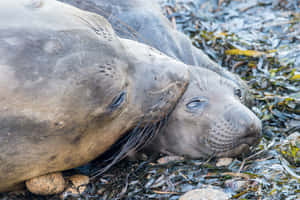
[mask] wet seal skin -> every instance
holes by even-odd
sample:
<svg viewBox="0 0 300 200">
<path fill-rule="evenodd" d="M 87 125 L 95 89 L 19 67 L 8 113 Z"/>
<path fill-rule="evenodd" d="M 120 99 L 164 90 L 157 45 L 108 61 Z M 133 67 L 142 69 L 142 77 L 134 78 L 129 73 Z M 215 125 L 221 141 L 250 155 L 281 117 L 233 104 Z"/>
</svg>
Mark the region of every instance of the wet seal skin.
<svg viewBox="0 0 300 200">
<path fill-rule="evenodd" d="M 135 41 L 119 38 L 107 20 L 99 15 L 80 10 L 74 7 L 55 1 L 32 0 L 0 1 L 0 112 L 0 192 L 4 192 L 25 181 L 36 177 L 73 168 L 85 164 L 106 152 L 117 143 L 117 147 L 111 155 L 109 163 L 103 168 L 102 173 L 129 153 L 146 145 L 149 149 L 194 157 L 233 155 L 244 152 L 257 141 L 260 131 L 260 121 L 242 103 L 238 84 L 212 71 L 187 65 L 164 54 L 147 45 Z M 152 144 L 153 137 L 157 142 Z"/>
<path fill-rule="evenodd" d="M 224 157 L 234 157 L 249 151 L 249 148 L 259 141 L 261 134 L 261 122 L 246 106 L 242 104 L 241 99 L 240 88 L 233 82 L 211 71 L 201 68 L 189 67 L 191 76 L 189 86 L 170 116 L 167 124 L 161 132 L 145 149 L 145 152 L 151 152 L 155 151 L 162 152 L 172 155 L 182 155 L 193 158 Z"/>
<path fill-rule="evenodd" d="M 119 0 L 87 0 L 83 1 L 63 0 L 58 0 L 60 1 L 74 6 L 78 8 L 98 14 L 106 18 L 111 24 L 116 33 L 122 38 L 134 40 L 146 44 L 155 48 L 165 54 L 186 64 L 209 69 L 234 82 L 241 88 L 242 100 L 244 104 L 251 104 L 252 99 L 247 86 L 243 80 L 242 80 L 236 75 L 226 70 L 212 60 L 204 53 L 193 45 L 190 39 L 182 33 L 174 29 L 174 28 L 166 17 L 162 14 L 158 0 L 125 0 L 127 1 Z"/>
<path fill-rule="evenodd" d="M 31 178 L 76 167 L 85 164 L 106 151 L 121 137 L 127 134 L 127 138 L 121 148 L 117 150 L 107 168 L 125 156 L 129 150 L 138 148 L 152 138 L 163 126 L 165 119 L 174 108 L 187 87 L 189 80 L 188 66 L 168 57 L 146 46 L 133 43 L 139 55 L 134 54 L 125 48 L 131 45 L 131 41 L 122 41 L 114 32 L 110 24 L 101 16 L 83 11 L 65 4 L 54 1 L 41 1 L 21 0 L 19 1 L 0 1 L 0 55 L 0 170 L 0 192 L 7 191 L 15 185 Z"/>
<path fill-rule="evenodd" d="M 223 69 L 206 56 L 202 51 L 194 47 L 189 39 L 181 33 L 173 29 L 170 23 L 162 14 L 159 6 L 156 0 L 142 1 L 144 0 L 129 0 L 125 1 L 117 0 L 108 1 L 104 0 L 91 0 L 81 1 L 59 0 L 85 10 L 96 13 L 105 17 L 112 25 L 117 34 L 121 37 L 138 41 L 154 47 L 160 51 L 173 58 L 181 61 L 189 65 L 191 76 L 190 84 L 183 97 L 184 101 L 181 99 L 175 110 L 170 117 L 166 127 L 163 132 L 158 135 L 152 146 L 148 146 L 152 153 L 158 149 L 166 153 L 183 155 L 187 155 L 191 157 L 205 157 L 214 155 L 219 156 L 235 156 L 245 152 L 252 144 L 256 142 L 260 135 L 261 123 L 255 115 L 246 107 L 242 104 L 248 105 L 250 100 L 248 88 L 244 81 L 235 75 Z M 216 73 L 213 73 L 205 69 L 210 69 Z"/>
</svg>

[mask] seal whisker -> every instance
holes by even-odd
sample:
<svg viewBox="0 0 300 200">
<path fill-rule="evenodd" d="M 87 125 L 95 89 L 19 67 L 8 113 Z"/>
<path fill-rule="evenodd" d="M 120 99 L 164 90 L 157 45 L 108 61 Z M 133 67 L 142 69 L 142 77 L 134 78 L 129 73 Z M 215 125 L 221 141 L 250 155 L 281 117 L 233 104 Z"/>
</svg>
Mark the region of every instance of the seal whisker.
<svg viewBox="0 0 300 200">
<path fill-rule="evenodd" d="M 137 138 L 137 140 L 142 130 L 146 128 L 144 126 L 140 131 L 140 127 L 143 121 L 143 117 L 137 125 L 132 130 L 127 133 L 107 150 L 101 157 L 104 157 L 108 156 L 108 158 L 101 160 L 105 163 L 109 162 L 103 169 L 102 167 L 94 172 L 93 171 L 93 176 L 90 178 L 94 178 L 100 175 L 106 171 L 117 162 L 123 158 L 126 153 L 127 153 L 131 146 L 135 146 L 134 144 L 138 141 L 134 140 Z M 120 149 L 119 151 L 117 150 L 116 152 L 116 149 Z"/>
<path fill-rule="evenodd" d="M 143 140 L 145 141 L 143 145 L 140 146 L 142 147 L 138 147 L 140 148 L 136 150 L 140 150 L 143 147 L 147 145 L 151 142 L 151 140 L 162 128 L 165 124 L 166 120 L 167 122 L 168 117 L 166 115 L 166 117 L 154 124 L 152 126 L 149 132 L 149 134 L 144 134 L 147 136 L 148 136 L 149 139 Z"/>
<path fill-rule="evenodd" d="M 148 122 L 145 126 L 141 127 L 142 123 L 146 120 L 143 117 L 139 122 L 137 126 L 131 131 L 127 133 L 116 143 L 105 153 L 103 155 L 111 154 L 108 158 L 103 161 L 108 162 L 110 163 L 106 163 L 104 168 L 99 169 L 94 172 L 91 178 L 94 178 L 102 174 L 119 161 L 123 159 L 130 151 L 137 151 L 139 150 L 151 141 L 152 138 L 158 133 L 165 123 L 165 118 L 155 123 L 152 123 L 153 119 L 147 120 Z M 115 151 L 115 149 L 119 147 L 120 145 L 119 150 Z M 113 153 L 110 152 L 113 151 Z"/>
<path fill-rule="evenodd" d="M 206 76 L 204 78 L 205 83 L 204 86 L 205 84 L 205 89 L 208 90 L 210 88 L 209 85 L 208 79 L 209 75 L 207 70 L 206 72 Z"/>
<path fill-rule="evenodd" d="M 198 88 L 201 90 L 199 91 L 205 91 L 204 86 L 205 88 L 204 84 L 200 84 L 204 81 L 201 81 L 200 77 L 196 76 Z"/>
</svg>

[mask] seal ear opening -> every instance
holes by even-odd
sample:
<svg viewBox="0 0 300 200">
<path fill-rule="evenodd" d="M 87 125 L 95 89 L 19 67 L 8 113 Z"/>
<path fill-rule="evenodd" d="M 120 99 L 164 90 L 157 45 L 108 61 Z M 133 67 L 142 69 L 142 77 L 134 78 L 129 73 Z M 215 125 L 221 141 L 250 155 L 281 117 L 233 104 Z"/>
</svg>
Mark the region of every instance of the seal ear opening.
<svg viewBox="0 0 300 200">
<path fill-rule="evenodd" d="M 98 169 L 92 172 L 92 179 L 104 173 L 115 164 L 119 161 L 126 157 L 130 152 L 134 151 L 138 151 L 150 142 L 151 142 L 155 135 L 163 128 L 167 121 L 168 117 L 167 115 L 159 121 L 153 123 L 153 120 L 141 119 L 139 123 L 133 128 L 129 130 L 115 143 L 104 153 L 99 157 L 95 160 Z M 145 124 L 143 122 L 145 121 L 149 121 Z"/>
</svg>

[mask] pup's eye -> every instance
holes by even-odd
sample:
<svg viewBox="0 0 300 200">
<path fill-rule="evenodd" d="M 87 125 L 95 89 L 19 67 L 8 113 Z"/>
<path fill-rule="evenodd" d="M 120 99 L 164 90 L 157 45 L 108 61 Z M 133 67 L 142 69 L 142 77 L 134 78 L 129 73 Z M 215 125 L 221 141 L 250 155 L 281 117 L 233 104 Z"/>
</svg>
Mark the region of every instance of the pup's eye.
<svg viewBox="0 0 300 200">
<path fill-rule="evenodd" d="M 122 92 L 119 96 L 115 97 L 109 107 L 109 108 L 113 110 L 114 109 L 115 109 L 121 105 L 124 101 L 126 97 L 126 92 Z"/>
<path fill-rule="evenodd" d="M 186 104 L 186 108 L 188 109 L 188 111 L 194 112 L 204 108 L 207 105 L 208 101 L 207 99 L 203 98 L 202 98 L 197 97 L 192 99 Z"/>
<path fill-rule="evenodd" d="M 237 89 L 234 89 L 234 94 L 240 98 L 242 97 L 242 93 L 240 89 L 239 88 L 235 88 Z"/>
</svg>

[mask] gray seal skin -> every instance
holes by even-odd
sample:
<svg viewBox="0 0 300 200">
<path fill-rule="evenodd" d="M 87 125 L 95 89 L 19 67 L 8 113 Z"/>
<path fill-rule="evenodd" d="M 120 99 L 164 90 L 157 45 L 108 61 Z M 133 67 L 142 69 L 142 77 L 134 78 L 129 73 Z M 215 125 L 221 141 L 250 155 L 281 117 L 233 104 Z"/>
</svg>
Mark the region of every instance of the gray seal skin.
<svg viewBox="0 0 300 200">
<path fill-rule="evenodd" d="M 114 30 L 120 37 L 135 40 L 153 47 L 173 58 L 181 61 L 186 64 L 207 68 L 221 75 L 226 78 L 235 82 L 241 89 L 243 103 L 250 105 L 251 103 L 251 96 L 249 93 L 247 85 L 236 75 L 229 72 L 213 61 L 199 49 L 193 46 L 191 40 L 182 33 L 174 29 L 166 17 L 162 14 L 157 0 L 87 0 L 83 1 L 65 0 L 58 0 L 67 3 L 84 10 L 96 13 L 106 18 L 112 25 Z"/>
<path fill-rule="evenodd" d="M 261 122 L 246 106 L 242 104 L 239 93 L 239 88 L 237 84 L 209 70 L 201 68 L 190 67 L 190 82 L 186 91 L 178 103 L 176 107 L 170 116 L 168 122 L 164 128 L 148 146 L 143 151 L 150 152 L 156 151 L 165 153 L 171 155 L 181 155 L 193 158 L 224 157 L 235 157 L 250 151 L 251 146 L 259 142 L 261 131 Z"/>
<path fill-rule="evenodd" d="M 42 1 L 20 0 L 18 1 L 0 1 L 0 8 L 0 119 L 0 192 L 8 191 L 18 184 L 28 179 L 53 172 L 61 171 L 85 164 L 104 152 L 122 136 L 128 134 L 125 142 L 120 151 L 115 154 L 112 163 L 108 167 L 125 156 L 128 151 L 139 147 L 151 139 L 161 128 L 166 117 L 172 110 L 184 92 L 189 82 L 189 72 L 187 66 L 156 51 L 147 46 L 136 44 L 135 51 L 139 52 L 138 56 L 127 50 L 127 46 L 132 46 L 131 41 L 119 39 L 115 34 L 110 24 L 102 17 L 95 14 L 86 12 L 62 3 L 54 1 Z"/>
<path fill-rule="evenodd" d="M 37 176 L 73 168 L 86 163 L 104 153 L 121 139 L 123 144 L 112 157 L 112 161 L 103 169 L 106 169 L 130 152 L 147 145 L 146 149 L 195 157 L 219 156 L 226 155 L 232 156 L 242 153 L 258 140 L 260 129 L 260 121 L 241 102 L 240 88 L 236 83 L 205 68 L 190 66 L 177 61 L 146 45 L 116 36 L 110 24 L 101 16 L 83 11 L 55 1 L 21 0 L 0 2 L 0 95 L 0 192 L 7 191 L 17 184 Z"/>
<path fill-rule="evenodd" d="M 172 155 L 181 155 L 193 158 L 224 157 L 235 157 L 241 154 L 249 152 L 251 146 L 258 143 L 261 133 L 261 122 L 252 111 L 242 103 L 241 89 L 238 84 L 212 71 L 205 68 L 190 66 L 189 64 L 188 69 L 190 76 L 189 83 L 183 95 L 172 112 L 168 117 L 168 121 L 159 134 L 156 135 L 150 144 L 146 145 L 142 151 L 152 153 L 157 152 L 161 152 Z M 128 52 L 143 52 L 136 47 L 144 46 L 134 41 L 123 39 L 122 40 Z"/>
<path fill-rule="evenodd" d="M 96 13 L 106 18 L 112 25 L 115 31 L 120 37 L 139 41 L 155 48 L 171 57 L 179 60 L 189 65 L 195 65 L 205 67 L 220 73 L 225 72 L 222 68 L 212 61 L 200 50 L 194 47 L 189 39 L 184 34 L 173 29 L 167 18 L 162 15 L 157 0 L 150 0 L 146 1 L 142 0 L 109 0 L 111 1 L 103 0 L 88 0 L 84 1 L 62 0 L 58 0 L 60 1 L 74 6 L 81 9 Z"/>
<path fill-rule="evenodd" d="M 117 34 L 121 37 L 136 40 L 154 47 L 167 55 L 190 65 L 189 69 L 192 73 L 190 84 L 184 95 L 185 101 L 181 100 L 172 114 L 163 132 L 158 135 L 156 140 L 151 145 L 146 148 L 152 151 L 161 151 L 173 154 L 185 155 L 196 158 L 214 155 L 219 156 L 235 156 L 245 151 L 260 137 L 261 124 L 255 115 L 247 108 L 242 104 L 249 105 L 251 100 L 247 85 L 237 76 L 223 69 L 209 58 L 200 50 L 194 47 L 189 39 L 183 34 L 173 29 L 170 23 L 161 13 L 159 6 L 155 0 L 150 0 L 146 1 L 142 0 L 113 0 L 109 1 L 103 0 L 89 0 L 81 1 L 59 0 L 77 7 L 86 10 L 103 15 L 112 25 Z M 188 112 L 187 101 L 195 101 L 200 101 L 193 104 L 199 104 L 201 114 L 196 112 Z M 209 137 L 215 137 L 223 142 L 217 142 Z M 205 69 L 209 69 L 217 73 L 213 73 Z M 192 150 L 190 146 L 198 146 Z M 217 148 L 212 148 L 212 145 L 217 145 Z M 238 118 L 245 118 L 244 122 Z M 197 137 L 197 142 L 192 140 Z M 201 87 L 197 87 L 193 85 L 200 85 Z M 203 83 L 207 86 L 201 86 Z M 217 136 L 223 133 L 224 132 L 222 136 Z"/>
<path fill-rule="evenodd" d="M 243 152 L 256 142 L 260 135 L 261 127 L 261 123 L 255 115 L 246 107 L 242 104 L 248 105 L 251 104 L 251 98 L 246 84 L 237 76 L 223 69 L 209 58 L 200 50 L 194 47 L 191 42 L 184 34 L 174 30 L 167 18 L 163 16 L 156 0 L 150 0 L 146 1 L 142 0 L 113 0 L 109 1 L 105 0 L 89 0 L 81 1 L 59 0 L 77 7 L 86 10 L 102 15 L 111 23 L 115 31 L 120 37 L 127 38 L 141 42 L 154 47 L 169 56 L 188 64 L 192 75 L 188 88 L 180 102 L 172 113 L 166 126 L 162 132 L 157 137 L 154 142 L 145 149 L 150 149 L 151 152 L 155 151 L 189 156 L 195 158 L 211 156 L 236 156 Z M 189 101 L 196 105 L 193 112 L 189 112 L 189 106 L 187 106 Z M 214 73 L 205 69 L 209 69 L 217 73 Z"/>
</svg>

